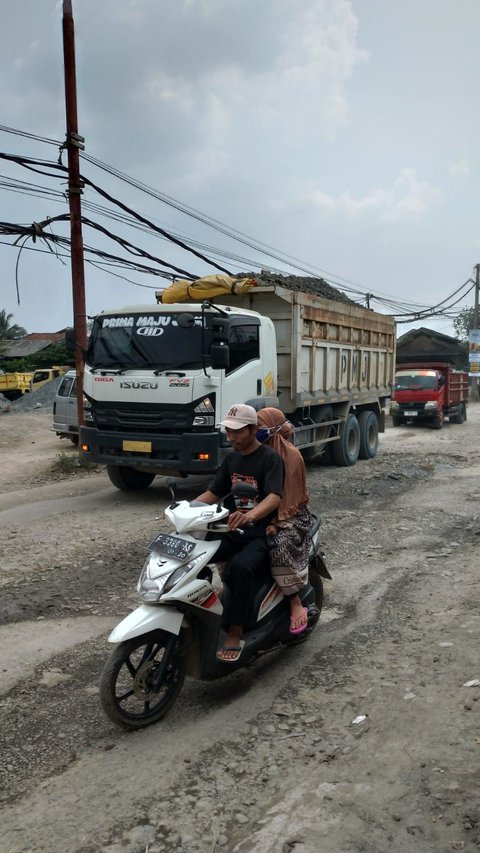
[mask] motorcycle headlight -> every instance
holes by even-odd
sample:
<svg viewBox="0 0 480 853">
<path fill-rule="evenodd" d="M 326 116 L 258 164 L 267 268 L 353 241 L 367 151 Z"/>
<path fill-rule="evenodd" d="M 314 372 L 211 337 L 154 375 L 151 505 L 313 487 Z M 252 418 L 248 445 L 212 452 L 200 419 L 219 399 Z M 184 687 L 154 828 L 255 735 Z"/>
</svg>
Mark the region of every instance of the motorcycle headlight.
<svg viewBox="0 0 480 853">
<path fill-rule="evenodd" d="M 177 583 L 187 575 L 202 559 L 204 555 L 202 554 L 185 564 L 178 567 L 171 573 L 162 575 L 160 573 L 160 565 L 154 552 L 147 559 L 138 582 L 137 589 L 141 599 L 146 602 L 152 603 L 158 601 L 164 593 L 171 591 Z"/>
<path fill-rule="evenodd" d="M 162 576 L 162 565 L 166 561 L 160 559 L 158 554 L 152 551 L 148 556 L 144 564 L 137 586 L 137 590 L 143 601 L 150 602 L 158 601 L 163 591 L 165 580 L 169 575 Z"/>
<path fill-rule="evenodd" d="M 203 554 L 197 557 L 186 564 L 179 567 L 169 575 L 164 585 L 163 590 L 164 593 L 171 591 L 177 583 L 187 575 L 203 558 Z"/>
<path fill-rule="evenodd" d="M 215 426 L 215 414 L 214 407 L 209 397 L 206 397 L 195 407 L 194 412 L 193 426 Z"/>
<path fill-rule="evenodd" d="M 438 409 L 438 402 L 437 400 L 433 400 L 431 401 L 427 401 L 425 404 L 425 409 L 428 410 L 434 410 Z"/>
</svg>

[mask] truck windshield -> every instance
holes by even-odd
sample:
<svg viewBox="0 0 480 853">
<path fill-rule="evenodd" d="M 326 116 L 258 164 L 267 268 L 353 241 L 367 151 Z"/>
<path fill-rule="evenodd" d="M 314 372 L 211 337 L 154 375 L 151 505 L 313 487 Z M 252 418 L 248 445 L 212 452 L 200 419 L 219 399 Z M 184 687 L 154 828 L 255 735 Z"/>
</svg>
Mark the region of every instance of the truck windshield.
<svg viewBox="0 0 480 853">
<path fill-rule="evenodd" d="M 395 380 L 395 390 L 434 390 L 437 385 L 437 379 L 435 375 L 430 375 L 411 373 L 413 374 L 404 374 L 396 375 Z"/>
<path fill-rule="evenodd" d="M 177 314 L 152 312 L 144 315 L 105 316 L 97 317 L 93 326 L 86 358 L 88 365 L 93 369 L 130 369 L 146 367 L 158 370 L 178 369 L 200 369 L 210 364 L 210 356 L 205 354 L 210 353 L 211 339 L 211 331 L 208 327 L 202 330 L 202 315 L 190 315 L 191 325 L 179 323 Z"/>
</svg>

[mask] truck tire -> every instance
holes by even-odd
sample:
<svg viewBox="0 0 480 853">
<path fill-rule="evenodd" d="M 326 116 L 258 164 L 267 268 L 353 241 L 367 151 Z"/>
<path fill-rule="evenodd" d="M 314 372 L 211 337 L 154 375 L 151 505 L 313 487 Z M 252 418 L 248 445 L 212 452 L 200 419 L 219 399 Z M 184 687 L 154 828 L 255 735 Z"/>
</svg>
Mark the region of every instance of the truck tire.
<svg viewBox="0 0 480 853">
<path fill-rule="evenodd" d="M 460 403 L 458 407 L 457 414 L 449 416 L 449 422 L 455 424 L 463 424 L 466 419 L 466 409 L 464 403 Z"/>
<path fill-rule="evenodd" d="M 358 458 L 360 446 L 360 429 L 358 421 L 354 414 L 349 414 L 340 428 L 339 439 L 333 443 L 332 453 L 334 462 L 337 466 L 346 467 L 354 465 Z"/>
<path fill-rule="evenodd" d="M 378 442 L 379 428 L 377 415 L 372 410 L 365 410 L 360 413 L 358 419 L 360 430 L 360 438 L 359 459 L 371 459 L 376 456 L 378 449 Z"/>
<path fill-rule="evenodd" d="M 148 488 L 156 475 L 121 466 L 107 465 L 107 473 L 110 480 L 115 487 L 123 491 L 138 490 Z"/>
<path fill-rule="evenodd" d="M 444 414 L 443 410 L 440 410 L 433 420 L 432 423 L 432 428 L 436 430 L 439 430 L 443 428 L 444 422 Z"/>
<path fill-rule="evenodd" d="M 403 419 L 401 417 L 393 415 L 392 418 L 392 423 L 393 427 L 398 427 L 402 425 L 403 421 Z"/>
</svg>

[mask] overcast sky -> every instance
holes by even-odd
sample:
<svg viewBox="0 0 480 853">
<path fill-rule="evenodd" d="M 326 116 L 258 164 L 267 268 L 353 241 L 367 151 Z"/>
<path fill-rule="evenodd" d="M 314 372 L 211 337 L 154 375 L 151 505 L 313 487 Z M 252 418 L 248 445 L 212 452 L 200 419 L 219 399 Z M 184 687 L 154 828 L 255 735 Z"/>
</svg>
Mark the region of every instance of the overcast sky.
<svg viewBox="0 0 480 853">
<path fill-rule="evenodd" d="M 472 0 L 196 0 L 73 0 L 76 40 L 79 131 L 86 139 L 86 152 L 154 188 L 327 274 L 329 281 L 347 279 L 358 290 L 429 306 L 441 301 L 469 278 L 480 259 L 478 184 L 480 159 L 479 60 L 480 2 Z M 0 35 L 0 121 L 7 126 L 62 141 L 65 135 L 62 30 L 62 3 L 57 0 L 17 0 L 3 8 Z M 28 331 L 54 331 L 72 323 L 71 269 L 53 254 L 22 251 L 17 265 L 21 304 L 17 305 L 15 271 L 19 252 L 1 239 L 0 248 L 0 304 Z M 84 161 L 82 172 L 162 227 L 268 265 L 292 270 L 199 224 Z M 117 306 L 154 301 L 154 290 L 136 286 L 86 264 L 87 314 Z M 66 205 L 46 198 L 33 198 L 0 187 L 1 221 L 27 223 L 63 212 Z M 153 238 L 89 212 L 89 216 L 155 254 L 200 276 L 213 270 L 160 238 Z M 0 151 L 57 160 L 57 148 L 0 132 Z M 0 174 L 63 190 L 64 185 L 0 160 Z M 119 254 L 119 247 L 85 228 L 84 242 Z M 136 283 L 156 288 L 162 281 L 136 273 L 122 272 Z M 452 322 L 443 318 L 419 322 L 451 335 Z M 222 262 L 234 272 L 250 268 L 245 263 Z M 83 199 L 105 204 L 90 188 Z M 68 236 L 68 225 L 60 224 L 54 231 Z M 463 304 L 473 304 L 473 292 Z"/>
</svg>

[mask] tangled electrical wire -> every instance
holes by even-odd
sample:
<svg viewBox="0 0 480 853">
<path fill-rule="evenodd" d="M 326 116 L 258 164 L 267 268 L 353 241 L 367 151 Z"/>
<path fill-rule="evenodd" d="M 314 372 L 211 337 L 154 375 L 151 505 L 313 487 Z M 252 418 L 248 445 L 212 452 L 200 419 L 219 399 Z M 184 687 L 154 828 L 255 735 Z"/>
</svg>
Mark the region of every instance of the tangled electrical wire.
<svg viewBox="0 0 480 853">
<path fill-rule="evenodd" d="M 82 160 L 224 236 L 259 253 L 262 259 L 254 259 L 164 228 L 136 211 L 82 173 L 81 181 L 111 206 L 86 199 L 82 200 L 82 210 L 131 228 L 150 236 L 154 235 L 218 271 L 230 274 L 232 266 L 238 270 L 267 268 L 271 272 L 287 275 L 285 268 L 323 279 L 352 298 L 356 302 L 370 306 L 374 303 L 400 323 L 412 323 L 431 317 L 451 318 L 458 315 L 458 306 L 476 285 L 470 278 L 440 302 L 433 306 L 393 299 L 389 294 L 366 293 L 359 283 L 306 263 L 223 223 L 137 180 L 115 168 L 82 152 Z M 189 280 L 199 278 L 198 274 L 170 262 L 128 240 L 84 214 L 81 222 L 88 228 L 117 244 L 128 257 L 117 255 L 95 246 L 84 245 L 86 262 L 136 286 L 156 289 L 156 285 L 142 284 L 123 275 L 119 270 L 151 275 L 172 281 L 180 276 Z M 19 300 L 18 265 L 22 250 L 53 252 L 62 262 L 69 257 L 70 239 L 51 232 L 52 223 L 70 220 L 66 213 L 27 225 L 0 222 L 0 236 L 18 238 L 10 245 L 19 248 L 16 266 L 17 299 Z M 60 152 L 57 162 L 1 152 L 0 158 L 37 174 L 63 181 L 68 177 L 68 168 L 62 164 L 62 155 L 65 145 L 57 140 L 0 125 L 0 132 L 11 134 L 56 147 Z M 39 183 L 16 180 L 6 175 L 0 175 L 0 189 L 64 204 L 68 201 L 66 191 Z M 272 266 L 271 260 L 283 263 L 283 269 Z M 38 242 L 43 242 L 44 248 L 39 249 Z"/>
</svg>

